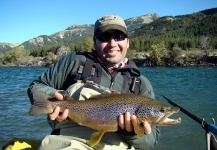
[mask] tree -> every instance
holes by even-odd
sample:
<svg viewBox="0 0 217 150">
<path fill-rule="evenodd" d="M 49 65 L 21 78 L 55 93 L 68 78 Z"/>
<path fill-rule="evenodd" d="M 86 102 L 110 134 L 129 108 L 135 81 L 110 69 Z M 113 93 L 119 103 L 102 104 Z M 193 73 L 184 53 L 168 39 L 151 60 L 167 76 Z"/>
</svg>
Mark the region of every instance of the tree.
<svg viewBox="0 0 217 150">
<path fill-rule="evenodd" d="M 206 50 L 206 55 L 209 56 L 209 51 L 211 48 L 211 47 L 209 43 L 209 39 L 208 41 L 209 37 L 207 36 L 203 36 L 201 42 L 201 48 L 205 50 Z"/>
<path fill-rule="evenodd" d="M 5 53 L 4 61 L 7 62 L 16 62 L 18 58 L 23 57 L 29 56 L 30 54 L 31 53 L 27 50 L 23 49 L 19 49 L 15 48 L 16 49 L 13 49 Z"/>
<path fill-rule="evenodd" d="M 0 65 L 2 65 L 4 60 L 4 53 L 0 52 Z"/>
<path fill-rule="evenodd" d="M 94 38 L 90 37 L 88 38 L 87 38 L 83 41 L 82 46 L 82 50 L 91 51 L 93 48 L 94 42 L 93 44 L 93 39 Z"/>
<path fill-rule="evenodd" d="M 167 46 L 169 50 L 173 50 L 173 49 L 175 46 L 175 42 L 173 41 L 168 41 L 167 44 Z"/>
<path fill-rule="evenodd" d="M 181 48 L 176 47 L 174 48 L 173 49 L 169 51 L 168 55 L 167 60 L 168 65 L 173 65 L 171 66 L 178 65 L 182 65 L 184 61 L 182 54 L 183 54 L 182 51 L 184 51 L 179 49 Z"/>
<path fill-rule="evenodd" d="M 132 39 L 130 42 L 132 43 L 130 45 L 131 49 L 135 49 L 137 51 L 141 50 L 140 49 L 140 42 L 139 38 L 134 38 L 136 39 Z"/>
<path fill-rule="evenodd" d="M 63 46 L 61 46 L 61 47 L 57 49 L 57 55 L 60 57 L 66 54 L 70 51 L 69 47 Z"/>
<path fill-rule="evenodd" d="M 168 51 L 165 46 L 164 42 L 160 42 L 162 43 L 152 45 L 151 48 L 150 57 L 152 66 L 161 66 L 165 64 L 164 59 L 166 56 L 168 52 Z"/>
<path fill-rule="evenodd" d="M 57 61 L 58 57 L 53 53 L 52 52 L 48 52 L 45 58 L 44 59 L 46 66 L 49 66 Z"/>
</svg>

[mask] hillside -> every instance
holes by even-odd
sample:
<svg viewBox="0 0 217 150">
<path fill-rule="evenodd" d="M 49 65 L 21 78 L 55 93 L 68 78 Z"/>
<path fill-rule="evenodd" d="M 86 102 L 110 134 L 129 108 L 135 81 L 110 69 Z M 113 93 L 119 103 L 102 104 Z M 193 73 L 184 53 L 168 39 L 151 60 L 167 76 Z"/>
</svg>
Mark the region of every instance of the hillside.
<svg viewBox="0 0 217 150">
<path fill-rule="evenodd" d="M 83 25 L 73 25 L 65 29 L 66 30 L 59 31 L 51 35 L 41 35 L 37 37 L 31 39 L 20 44 L 19 47 L 21 47 L 25 49 L 31 49 L 40 47 L 64 43 L 69 43 L 76 44 L 80 43 L 85 39 L 88 37 L 89 37 L 93 36 L 94 24 L 87 24 Z M 152 14 L 142 15 L 144 16 L 139 16 L 124 20 L 126 21 L 126 25 L 128 26 L 129 30 L 133 30 L 140 27 L 145 24 L 149 23 L 159 18 L 159 17 L 157 14 L 153 13 Z M 0 53 L 1 51 L 3 52 L 12 49 L 13 47 L 9 46 L 12 44 L 6 43 L 2 43 L 0 46 Z"/>
<path fill-rule="evenodd" d="M 217 8 L 213 8 L 195 13 L 181 16 L 166 16 L 160 17 L 156 14 L 151 14 L 130 18 L 125 20 L 129 30 L 130 38 L 130 45 L 127 57 L 134 60 L 140 66 L 175 66 L 210 65 L 217 65 L 217 30 L 216 26 L 217 22 Z M 48 66 L 54 63 L 65 54 L 71 51 L 91 51 L 93 47 L 93 42 L 92 37 L 94 25 L 87 24 L 85 25 L 73 25 L 64 30 L 55 33 L 51 35 L 42 35 L 24 42 L 17 47 L 14 45 L 7 46 L 1 43 L 0 47 L 7 48 L 14 47 L 13 49 L 4 53 L 0 53 L 0 66 Z"/>
<path fill-rule="evenodd" d="M 21 43 L 14 43 L 16 44 L 10 43 L 0 43 L 0 52 L 5 52 L 9 50 L 14 48 L 15 47 L 19 46 Z"/>
<path fill-rule="evenodd" d="M 190 38 L 195 37 L 199 38 L 202 36 L 206 36 L 212 39 L 211 43 L 215 49 L 217 46 L 217 41 L 215 40 L 217 37 L 217 30 L 216 26 L 217 22 L 217 8 L 212 8 L 214 9 L 209 9 L 201 11 L 196 13 L 179 16 L 166 16 L 160 17 L 155 13 L 148 14 L 146 15 L 133 17 L 125 20 L 127 26 L 130 33 L 131 40 L 132 42 L 140 40 L 149 40 L 154 38 L 159 40 L 166 39 L 173 39 L 175 40 L 179 38 Z M 51 35 L 41 35 L 37 37 L 31 39 L 20 44 L 19 47 L 29 50 L 41 47 L 54 45 L 61 44 L 68 44 L 66 43 L 74 44 L 78 44 L 88 37 L 93 36 L 93 32 L 94 24 L 86 24 L 84 25 L 73 25 L 65 29 L 66 30 L 59 31 Z M 4 52 L 13 49 L 16 45 L 8 43 L 0 43 L 0 52 Z"/>
<path fill-rule="evenodd" d="M 186 15 L 178 16 L 172 17 L 174 16 L 165 16 L 158 19 L 148 24 L 143 25 L 142 27 L 134 30 L 131 34 L 132 37 L 149 38 L 153 37 L 157 38 L 173 38 L 184 37 L 205 36 L 216 37 L 217 35 L 217 30 L 216 26 L 217 22 L 217 8 L 213 8 L 213 9 L 204 10 L 197 13 Z"/>
</svg>

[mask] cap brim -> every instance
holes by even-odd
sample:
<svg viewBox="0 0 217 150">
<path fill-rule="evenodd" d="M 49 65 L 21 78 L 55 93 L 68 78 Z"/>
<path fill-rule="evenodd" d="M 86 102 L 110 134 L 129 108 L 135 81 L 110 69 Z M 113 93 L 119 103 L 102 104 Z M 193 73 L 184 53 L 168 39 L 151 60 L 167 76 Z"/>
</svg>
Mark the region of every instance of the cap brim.
<svg viewBox="0 0 217 150">
<path fill-rule="evenodd" d="M 108 25 L 98 28 L 94 33 L 95 36 L 97 37 L 101 35 L 103 33 L 109 30 L 117 30 L 121 31 L 126 34 L 128 34 L 128 33 L 125 27 L 117 25 L 113 25 L 111 24 L 109 25 Z"/>
</svg>

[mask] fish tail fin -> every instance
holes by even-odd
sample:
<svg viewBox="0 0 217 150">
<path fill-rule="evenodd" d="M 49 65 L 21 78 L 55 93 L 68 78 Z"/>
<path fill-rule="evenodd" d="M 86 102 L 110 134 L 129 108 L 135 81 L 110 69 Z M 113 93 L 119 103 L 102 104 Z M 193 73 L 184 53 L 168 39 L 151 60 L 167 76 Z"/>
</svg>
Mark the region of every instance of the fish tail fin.
<svg viewBox="0 0 217 150">
<path fill-rule="evenodd" d="M 51 103 L 48 99 L 49 98 L 50 98 L 48 95 L 40 91 L 36 90 L 32 90 L 33 95 L 34 103 L 31 107 L 29 111 L 30 116 L 31 115 L 35 115 L 48 114 L 53 112 L 53 109 Z"/>
</svg>

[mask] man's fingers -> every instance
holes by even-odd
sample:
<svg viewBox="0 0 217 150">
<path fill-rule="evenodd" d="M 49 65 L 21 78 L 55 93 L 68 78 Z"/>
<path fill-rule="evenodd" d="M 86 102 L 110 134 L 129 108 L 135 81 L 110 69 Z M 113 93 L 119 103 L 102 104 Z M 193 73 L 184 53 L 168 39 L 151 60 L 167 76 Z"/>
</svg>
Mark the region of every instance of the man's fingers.
<svg viewBox="0 0 217 150">
<path fill-rule="evenodd" d="M 135 115 L 131 115 L 131 121 L 134 128 L 134 132 L 137 133 L 138 131 L 138 125 L 137 120 Z M 151 125 L 146 121 L 143 122 L 144 129 L 144 133 L 146 134 L 150 134 L 151 132 Z"/>
<path fill-rule="evenodd" d="M 55 120 L 59 114 L 60 108 L 61 107 L 56 107 L 53 112 L 54 113 L 49 114 L 50 121 L 51 120 Z"/>
<path fill-rule="evenodd" d="M 68 117 L 68 109 L 65 109 L 62 113 L 61 115 L 60 112 L 60 107 L 56 107 L 52 113 L 50 114 L 49 115 L 50 120 L 57 120 L 58 122 L 62 122 L 64 120 Z M 63 98 L 63 97 L 60 93 L 56 92 L 55 91 L 54 96 L 57 100 L 62 100 Z"/>
<path fill-rule="evenodd" d="M 58 122 L 62 122 L 64 120 L 68 117 L 68 109 L 65 109 L 62 114 L 57 116 L 56 119 Z"/>
<path fill-rule="evenodd" d="M 54 113 L 49 114 L 50 121 L 51 120 L 58 120 L 56 121 L 60 122 L 64 120 L 68 117 L 68 109 L 65 109 L 61 115 L 59 115 L 60 111 L 60 107 L 56 107 L 53 112 Z"/>
<path fill-rule="evenodd" d="M 137 121 L 136 117 L 137 118 L 135 115 L 131 115 L 131 120 L 133 128 L 135 133 L 137 133 L 138 128 L 137 125 L 138 127 Z"/>
<path fill-rule="evenodd" d="M 56 93 L 55 91 L 54 96 L 57 100 L 62 100 L 63 98 L 62 94 L 61 94 L 57 92 Z"/>
<path fill-rule="evenodd" d="M 125 116 L 121 115 L 120 114 L 118 123 L 121 129 L 125 129 L 124 117 Z"/>
<path fill-rule="evenodd" d="M 133 130 L 132 124 L 131 121 L 131 114 L 128 112 L 126 112 L 125 115 L 125 127 L 128 132 L 132 132 Z"/>
<path fill-rule="evenodd" d="M 119 119 L 118 123 L 121 129 L 125 129 L 129 132 L 132 132 L 134 129 L 134 131 L 137 135 L 138 131 L 138 124 L 137 120 L 138 121 L 136 116 L 134 115 L 132 115 L 128 112 L 127 111 L 124 115 L 120 115 L 119 118 Z M 150 134 L 151 132 L 151 126 L 146 120 L 143 124 L 144 129 L 144 133 L 146 134 Z"/>
<path fill-rule="evenodd" d="M 144 129 L 145 134 L 150 134 L 151 132 L 151 126 L 146 120 L 144 123 L 143 121 Z"/>
</svg>

